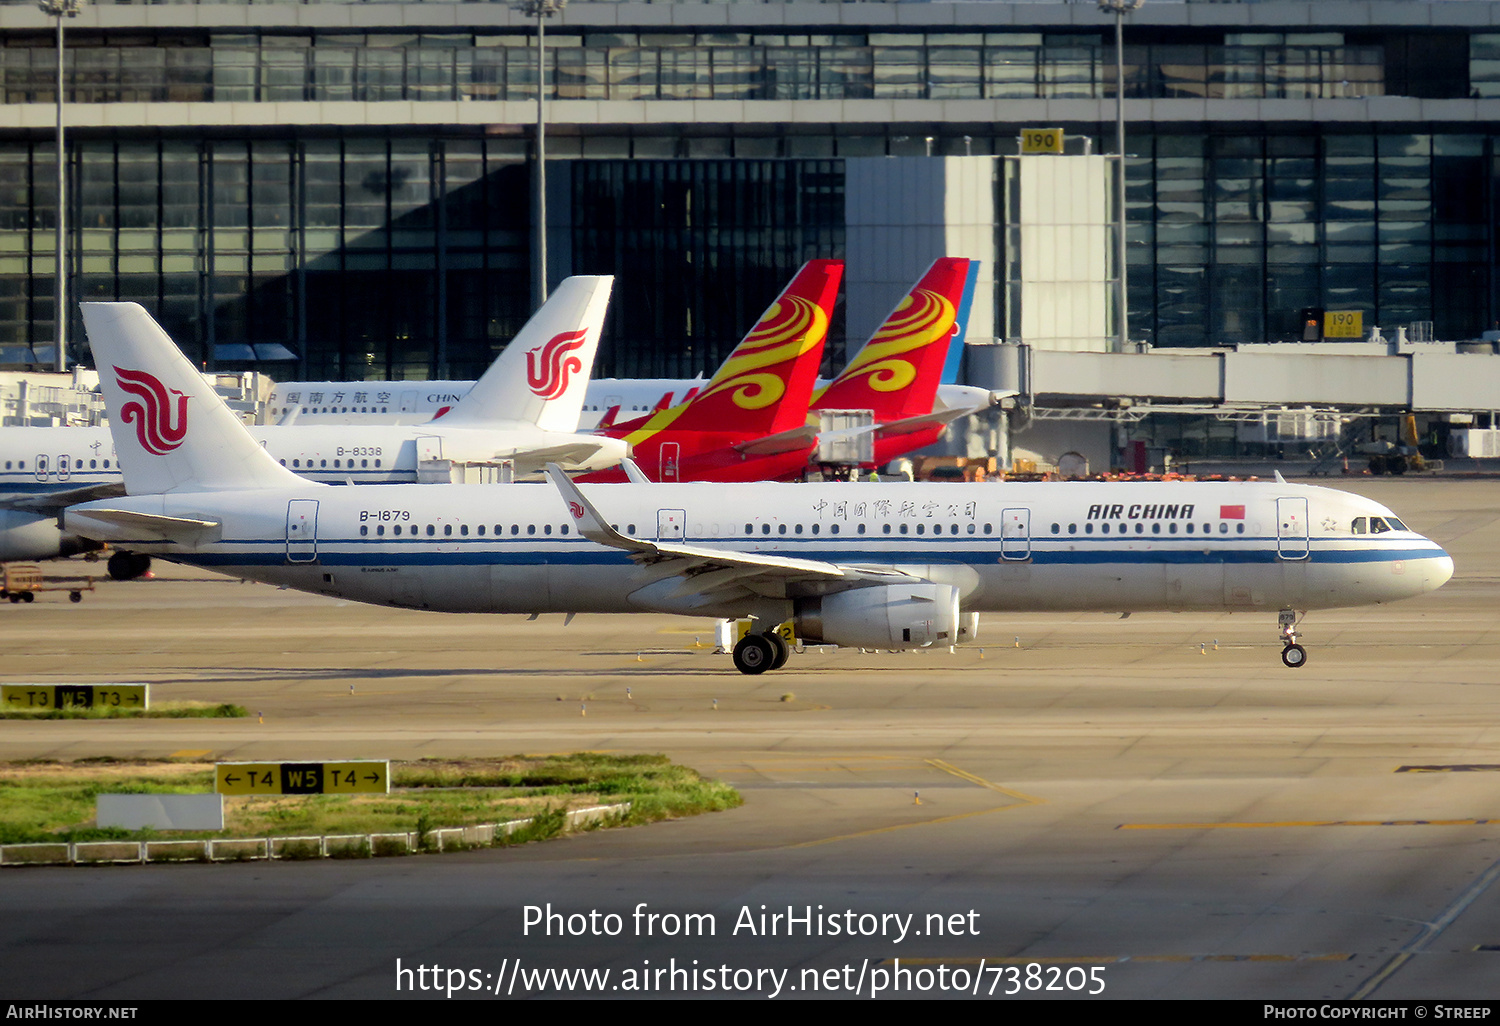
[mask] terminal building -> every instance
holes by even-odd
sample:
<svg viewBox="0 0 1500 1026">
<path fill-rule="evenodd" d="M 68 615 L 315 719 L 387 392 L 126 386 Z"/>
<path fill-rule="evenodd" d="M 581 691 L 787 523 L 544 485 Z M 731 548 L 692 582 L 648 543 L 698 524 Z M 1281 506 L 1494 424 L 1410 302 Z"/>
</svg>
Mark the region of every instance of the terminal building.
<svg viewBox="0 0 1500 1026">
<path fill-rule="evenodd" d="M 712 369 L 804 259 L 836 256 L 848 261 L 845 314 L 830 336 L 828 368 L 836 370 L 931 258 L 948 253 L 986 262 L 968 336 L 970 379 L 997 387 L 1016 382 L 1011 344 L 1051 353 L 1229 349 L 1303 340 L 1323 311 L 1355 312 L 1387 338 L 1477 340 L 1499 320 L 1500 3 L 1483 0 L 1150 1 L 1124 19 L 1123 82 L 1116 82 L 1113 16 L 1089 2 L 609 2 L 574 0 L 547 20 L 540 76 L 535 16 L 504 2 L 86 2 L 65 24 L 68 274 L 72 298 L 141 301 L 204 368 L 304 379 L 467 378 L 478 374 L 530 313 L 538 86 L 546 99 L 547 275 L 616 274 L 615 296 L 597 375 L 629 377 L 687 376 Z M 55 215 L 56 19 L 29 2 L 0 4 L 0 344 L 10 362 L 52 361 Z M 1124 92 L 1128 332 L 1122 347 L 1116 321 L 1115 97 Z M 1059 128 L 1067 141 L 1062 156 L 1020 156 L 1023 130 Z M 1043 407 L 1100 405 L 1033 376 L 1019 382 Z M 73 357 L 86 356 L 75 306 L 68 333 Z"/>
</svg>

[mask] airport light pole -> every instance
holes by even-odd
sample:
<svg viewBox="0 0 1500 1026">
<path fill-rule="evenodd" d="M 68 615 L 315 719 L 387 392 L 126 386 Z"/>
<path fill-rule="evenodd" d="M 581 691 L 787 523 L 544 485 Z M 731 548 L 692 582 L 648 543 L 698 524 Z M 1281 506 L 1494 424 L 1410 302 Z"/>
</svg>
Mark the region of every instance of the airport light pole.
<svg viewBox="0 0 1500 1026">
<path fill-rule="evenodd" d="M 547 277 L 547 229 L 545 163 L 545 127 L 544 104 L 545 82 L 545 19 L 559 12 L 566 6 L 567 0 L 520 0 L 519 9 L 529 17 L 536 17 L 537 61 L 536 124 L 535 133 L 536 150 L 533 174 L 534 248 L 532 275 L 532 292 L 533 312 L 544 304 L 548 296 Z"/>
<path fill-rule="evenodd" d="M 1114 13 L 1115 19 L 1116 83 L 1116 125 L 1119 162 L 1117 181 L 1117 251 L 1119 290 L 1117 301 L 1117 329 L 1116 352 L 1126 352 L 1128 337 L 1128 321 L 1126 219 L 1126 148 L 1125 143 L 1123 53 L 1123 16 L 1140 9 L 1145 0 L 1098 0 L 1099 9 L 1105 13 Z"/>
<path fill-rule="evenodd" d="M 82 0 L 41 0 L 38 5 L 43 12 L 56 18 L 56 55 L 57 59 L 56 88 L 56 188 L 57 194 L 54 297 L 56 344 L 55 370 L 60 373 L 66 371 L 67 313 L 66 222 L 66 190 L 64 119 L 65 85 L 64 23 L 66 18 L 75 17 L 81 8 Z"/>
</svg>

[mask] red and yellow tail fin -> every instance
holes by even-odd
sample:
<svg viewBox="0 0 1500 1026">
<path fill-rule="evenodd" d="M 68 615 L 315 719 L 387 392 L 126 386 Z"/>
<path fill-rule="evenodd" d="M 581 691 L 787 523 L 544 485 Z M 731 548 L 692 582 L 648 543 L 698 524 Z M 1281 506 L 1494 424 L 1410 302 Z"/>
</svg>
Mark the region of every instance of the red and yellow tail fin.
<svg viewBox="0 0 1500 1026">
<path fill-rule="evenodd" d="M 611 429 L 608 433 L 639 443 L 666 429 L 677 430 L 743 433 L 747 439 L 804 424 L 844 266 L 841 260 L 812 260 L 806 264 L 696 396 L 689 401 Z"/>
<path fill-rule="evenodd" d="M 930 413 L 957 323 L 971 261 L 966 258 L 938 258 L 839 375 L 814 400 L 813 409 L 873 409 L 877 423 Z"/>
</svg>

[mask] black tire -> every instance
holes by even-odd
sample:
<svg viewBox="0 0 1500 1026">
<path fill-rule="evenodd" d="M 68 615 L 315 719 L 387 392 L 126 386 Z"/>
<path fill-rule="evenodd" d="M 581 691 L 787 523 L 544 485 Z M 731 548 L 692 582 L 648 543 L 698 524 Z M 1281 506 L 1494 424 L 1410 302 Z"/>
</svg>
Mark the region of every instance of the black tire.
<svg viewBox="0 0 1500 1026">
<path fill-rule="evenodd" d="M 735 667 L 743 674 L 758 675 L 772 668 L 776 653 L 774 646 L 766 636 L 752 633 L 745 636 L 733 649 L 733 659 Z"/>
<path fill-rule="evenodd" d="M 1292 644 L 1284 647 L 1281 657 L 1284 664 L 1289 668 L 1300 668 L 1306 664 L 1307 656 L 1306 650 L 1299 644 Z"/>
<path fill-rule="evenodd" d="M 129 552 L 115 552 L 109 558 L 107 564 L 107 570 L 110 577 L 115 580 L 120 581 L 130 580 L 138 577 L 149 571 L 151 564 L 151 556 L 142 554 Z"/>
<path fill-rule="evenodd" d="M 23 601 L 29 603 L 33 602 L 35 599 L 35 593 L 31 592 L 23 592 L 21 595 Z"/>
<path fill-rule="evenodd" d="M 75 591 L 70 593 L 69 598 L 71 602 L 78 603 L 82 601 L 82 593 Z"/>
<path fill-rule="evenodd" d="M 777 670 L 783 667 L 787 662 L 791 653 L 791 647 L 779 634 L 771 632 L 764 635 L 770 640 L 775 651 L 775 655 L 770 669 Z"/>
</svg>

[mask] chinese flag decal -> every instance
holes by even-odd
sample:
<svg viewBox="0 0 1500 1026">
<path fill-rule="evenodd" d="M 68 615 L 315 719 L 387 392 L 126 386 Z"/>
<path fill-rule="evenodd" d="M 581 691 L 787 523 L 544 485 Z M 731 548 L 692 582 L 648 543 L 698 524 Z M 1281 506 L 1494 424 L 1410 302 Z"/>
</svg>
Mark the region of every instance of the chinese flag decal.
<svg viewBox="0 0 1500 1026">
<path fill-rule="evenodd" d="M 1220 510 L 1220 519 L 1244 520 L 1246 516 L 1246 509 L 1244 505 L 1221 505 Z"/>
</svg>

